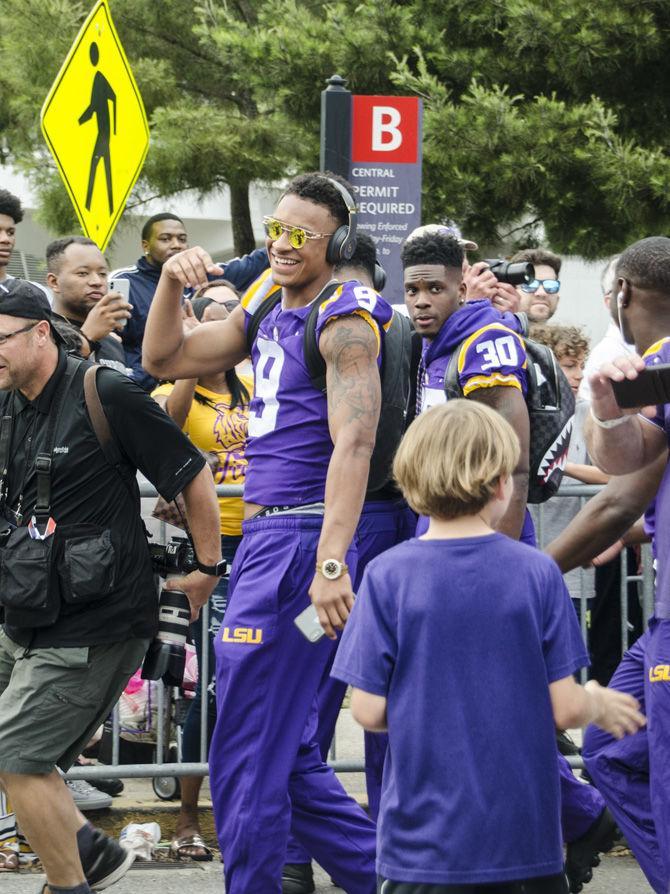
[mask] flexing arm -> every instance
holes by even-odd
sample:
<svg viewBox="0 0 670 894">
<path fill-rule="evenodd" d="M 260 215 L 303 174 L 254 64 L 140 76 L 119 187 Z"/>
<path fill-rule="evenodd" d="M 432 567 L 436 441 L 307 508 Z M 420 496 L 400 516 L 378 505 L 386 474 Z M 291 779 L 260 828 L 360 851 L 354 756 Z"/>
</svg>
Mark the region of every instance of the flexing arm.
<svg viewBox="0 0 670 894">
<path fill-rule="evenodd" d="M 244 313 L 241 307 L 235 308 L 227 319 L 212 322 L 184 334 L 182 322 L 181 298 L 185 287 L 202 285 L 208 281 L 208 274 L 222 273 L 203 249 L 196 247 L 174 255 L 163 266 L 158 286 L 150 307 L 142 348 L 143 365 L 150 373 L 158 378 L 180 379 L 197 377 L 230 369 L 248 356 L 244 327 Z"/>
<path fill-rule="evenodd" d="M 319 347 L 326 363 L 329 427 L 334 446 L 326 479 L 324 520 L 317 553 L 317 561 L 332 558 L 343 561 L 353 538 L 363 504 L 381 405 L 381 389 L 377 358 L 377 338 L 369 323 L 356 315 L 333 320 L 322 333 Z M 310 595 L 319 615 L 319 619 L 328 636 L 335 638 L 334 628 L 342 629 L 354 602 L 351 580 L 348 574 L 335 581 L 329 581 L 317 572 L 310 588 Z"/>
<path fill-rule="evenodd" d="M 481 388 L 469 393 L 468 399 L 474 399 L 487 404 L 501 414 L 510 424 L 516 433 L 520 443 L 520 455 L 519 462 L 513 473 L 514 491 L 507 511 L 497 527 L 499 531 L 515 539 L 519 539 L 523 526 L 528 494 L 529 466 L 529 440 L 530 436 L 528 411 L 520 389 L 503 386 L 496 386 L 491 388 Z"/>
<path fill-rule="evenodd" d="M 591 410 L 596 419 L 604 421 L 621 419 L 621 424 L 608 428 L 601 427 L 590 417 L 586 417 L 585 430 L 588 451 L 594 462 L 605 472 L 615 475 L 624 475 L 649 464 L 667 449 L 666 436 L 660 428 L 645 421 L 633 410 L 623 410 L 617 405 L 612 387 L 612 381 L 634 380 L 645 367 L 644 359 L 635 354 L 629 354 L 611 363 L 605 363 L 598 372 L 589 377 L 591 392 Z"/>
<path fill-rule="evenodd" d="M 667 463 L 667 450 L 649 465 L 628 475 L 612 477 L 604 489 L 584 506 L 562 533 L 546 547 L 546 552 L 554 558 L 562 572 L 586 564 L 621 537 L 639 518 L 656 494 Z"/>
</svg>

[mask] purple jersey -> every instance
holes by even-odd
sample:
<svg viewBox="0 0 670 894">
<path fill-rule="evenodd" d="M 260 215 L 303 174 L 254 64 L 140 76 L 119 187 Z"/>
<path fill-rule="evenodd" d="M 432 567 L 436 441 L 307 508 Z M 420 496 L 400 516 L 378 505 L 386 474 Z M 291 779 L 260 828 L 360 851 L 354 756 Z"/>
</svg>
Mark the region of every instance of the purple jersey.
<svg viewBox="0 0 670 894">
<path fill-rule="evenodd" d="M 517 330 L 520 325 L 514 315 L 502 315 L 485 300 L 468 303 L 449 317 L 433 341 L 424 340 L 422 359 L 422 374 L 419 407 L 420 413 L 446 401 L 445 376 L 454 352 L 458 350 L 458 380 L 465 397 L 477 389 L 500 386 L 518 388 L 525 396 L 527 388 L 527 358 L 523 339 Z"/>
<path fill-rule="evenodd" d="M 303 345 L 304 327 L 312 306 L 283 309 L 280 302 L 261 322 L 251 353 L 255 377 L 255 392 L 250 405 L 245 500 L 264 505 L 295 505 L 324 500 L 326 476 L 333 446 L 329 430 L 326 394 L 314 388 L 304 358 Z M 374 291 L 354 280 L 340 285 L 330 297 L 323 301 L 316 322 L 317 341 L 330 320 L 343 316 L 360 315 L 369 323 L 377 335 L 378 355 L 381 359 L 383 334 L 392 317 L 391 306 Z M 259 306 L 278 290 L 268 270 L 248 291 L 242 299 L 246 326 Z"/>
<path fill-rule="evenodd" d="M 666 469 L 654 502 L 653 525 L 654 551 L 658 561 L 658 571 L 655 613 L 658 618 L 670 619 L 670 535 L 666 532 L 670 531 L 670 464 Z M 649 367 L 660 363 L 670 363 L 670 337 L 665 337 L 650 347 L 644 354 L 645 362 Z M 670 447 L 670 404 L 658 405 L 653 422 L 665 432 Z"/>
</svg>

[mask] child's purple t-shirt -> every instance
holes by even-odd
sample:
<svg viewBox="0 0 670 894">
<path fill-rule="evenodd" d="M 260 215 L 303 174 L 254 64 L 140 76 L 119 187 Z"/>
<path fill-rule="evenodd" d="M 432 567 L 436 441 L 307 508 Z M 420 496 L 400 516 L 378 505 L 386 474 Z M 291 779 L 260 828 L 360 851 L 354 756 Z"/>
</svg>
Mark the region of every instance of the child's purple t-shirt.
<svg viewBox="0 0 670 894">
<path fill-rule="evenodd" d="M 558 567 L 546 554 L 499 534 L 448 541 L 412 539 L 384 553 L 368 566 L 336 655 L 332 675 L 370 693 L 384 696 L 388 701 L 389 746 L 383 776 L 377 867 L 383 877 L 398 881 L 450 884 L 482 884 L 555 874 L 562 871 L 559 788 L 554 725 L 548 683 L 567 677 L 589 663 L 575 614 Z"/>
</svg>

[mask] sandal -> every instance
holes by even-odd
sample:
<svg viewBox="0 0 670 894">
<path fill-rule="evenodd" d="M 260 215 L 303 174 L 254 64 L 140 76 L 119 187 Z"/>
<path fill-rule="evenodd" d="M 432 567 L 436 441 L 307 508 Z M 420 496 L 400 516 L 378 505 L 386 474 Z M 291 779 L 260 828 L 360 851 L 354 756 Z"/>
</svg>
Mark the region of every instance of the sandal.
<svg viewBox="0 0 670 894">
<path fill-rule="evenodd" d="M 174 838 L 170 845 L 170 855 L 178 860 L 207 861 L 212 861 L 212 850 L 205 843 L 200 834 L 193 834 Z M 196 848 L 200 850 L 200 854 L 186 853 L 184 851 L 190 848 Z"/>
<path fill-rule="evenodd" d="M 17 852 L 7 848 L 0 848 L 0 872 L 18 872 L 19 868 L 19 857 Z"/>
</svg>

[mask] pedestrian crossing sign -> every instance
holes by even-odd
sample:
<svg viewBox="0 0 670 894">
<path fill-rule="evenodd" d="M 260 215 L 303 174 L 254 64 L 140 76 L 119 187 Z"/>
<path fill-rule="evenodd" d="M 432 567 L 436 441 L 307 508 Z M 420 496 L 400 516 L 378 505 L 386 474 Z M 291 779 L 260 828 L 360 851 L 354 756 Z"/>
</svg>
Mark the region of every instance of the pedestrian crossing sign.
<svg viewBox="0 0 670 894">
<path fill-rule="evenodd" d="M 128 196 L 141 171 L 149 144 L 149 128 L 142 100 L 111 16 L 107 0 L 98 0 L 79 32 L 49 92 L 41 111 L 42 132 L 57 165 L 84 232 L 104 251 L 124 210 Z"/>
</svg>

